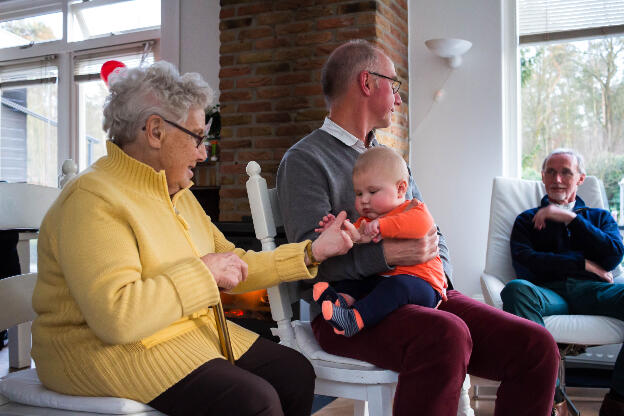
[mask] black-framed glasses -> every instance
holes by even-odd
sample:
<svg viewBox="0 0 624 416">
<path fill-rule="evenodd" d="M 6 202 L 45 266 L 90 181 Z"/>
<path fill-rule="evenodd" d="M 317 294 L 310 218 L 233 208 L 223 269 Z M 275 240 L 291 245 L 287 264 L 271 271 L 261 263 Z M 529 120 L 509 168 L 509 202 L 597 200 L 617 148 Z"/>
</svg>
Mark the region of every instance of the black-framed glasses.
<svg viewBox="0 0 624 416">
<path fill-rule="evenodd" d="M 547 176 L 554 178 L 558 175 L 560 175 L 563 179 L 567 180 L 571 179 L 574 175 L 574 172 L 566 168 L 565 167 L 562 171 L 558 171 L 552 168 L 549 168 L 542 172 Z"/>
<path fill-rule="evenodd" d="M 370 74 L 373 75 L 387 79 L 391 81 L 391 86 L 393 93 L 394 94 L 398 93 L 399 90 L 402 83 L 401 81 L 395 78 L 389 77 L 376 72 L 370 71 L 366 71 Z"/>
<path fill-rule="evenodd" d="M 196 148 L 199 148 L 203 143 L 204 145 L 209 142 L 210 138 L 208 135 L 209 130 L 210 132 L 210 127 L 212 123 L 212 119 L 209 120 L 204 129 L 204 135 L 202 136 L 189 130 L 182 126 L 161 116 L 160 116 L 165 122 L 173 126 L 187 134 L 191 136 L 195 140 L 196 144 Z M 143 130 L 147 129 L 144 125 Z"/>
<path fill-rule="evenodd" d="M 171 125 L 188 134 L 194 139 L 196 143 L 196 147 L 199 148 L 203 144 L 207 144 L 209 141 L 208 131 L 209 132 L 212 119 L 207 124 L 204 129 L 204 134 L 205 135 L 201 136 L 185 128 L 172 121 L 163 118 L 164 121 Z"/>
</svg>

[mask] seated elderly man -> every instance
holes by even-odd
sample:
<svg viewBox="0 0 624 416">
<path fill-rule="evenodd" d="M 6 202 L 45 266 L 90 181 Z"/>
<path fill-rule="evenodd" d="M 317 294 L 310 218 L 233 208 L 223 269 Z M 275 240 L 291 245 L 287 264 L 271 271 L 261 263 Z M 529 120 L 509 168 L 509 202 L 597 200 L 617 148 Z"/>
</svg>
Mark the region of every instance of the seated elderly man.
<svg viewBox="0 0 624 416">
<path fill-rule="evenodd" d="M 624 247 L 618 226 L 607 210 L 587 207 L 581 198 L 576 195 L 578 187 L 585 179 L 584 161 L 581 155 L 570 149 L 559 149 L 550 153 L 545 159 L 542 166 L 542 177 L 547 193 L 540 206 L 521 213 L 517 218 L 513 227 L 510 241 L 513 265 L 518 278 L 508 283 L 501 294 L 504 310 L 544 326 L 543 316 L 559 314 L 579 314 L 611 316 L 624 321 L 624 284 L 614 284 L 612 272 L 623 259 Z M 624 352 L 620 351 L 613 374 L 611 390 L 605 397 L 600 410 L 600 416 L 624 416 Z"/>
<path fill-rule="evenodd" d="M 233 324 L 228 324 L 235 365 L 224 359 L 211 306 L 220 303 L 220 290 L 243 292 L 316 275 L 318 262 L 347 252 L 353 243 L 340 228 L 347 214 L 340 213 L 340 225 L 324 231 L 317 240 L 284 245 L 269 253 L 238 250 L 215 226 L 189 190 L 195 164 L 206 159 L 204 111 L 213 91 L 197 74 L 180 75 L 170 63 L 158 62 L 147 68 L 124 69 L 109 77 L 110 94 L 104 108 L 104 129 L 108 132 L 107 155 L 66 185 L 42 222 L 38 246 L 39 272 L 32 303 L 38 315 L 33 324 L 33 355 L 40 380 L 50 389 L 69 395 L 123 397 L 140 401 L 168 415 L 230 415 L 303 416 L 311 413 L 315 375 L 311 364 L 298 352 L 271 342 Z"/>
</svg>

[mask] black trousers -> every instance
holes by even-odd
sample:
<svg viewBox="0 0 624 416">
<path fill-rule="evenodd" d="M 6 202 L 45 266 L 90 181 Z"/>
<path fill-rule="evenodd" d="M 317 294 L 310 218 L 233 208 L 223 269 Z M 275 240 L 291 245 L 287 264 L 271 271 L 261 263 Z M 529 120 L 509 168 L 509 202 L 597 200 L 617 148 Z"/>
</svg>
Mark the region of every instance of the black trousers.
<svg viewBox="0 0 624 416">
<path fill-rule="evenodd" d="M 10 231 L 0 230 L 0 279 L 20 274 L 21 270 L 20 269 L 19 259 L 17 250 L 17 246 L 19 235 L 18 231 Z"/>
<path fill-rule="evenodd" d="M 166 415 L 202 416 L 301 416 L 310 415 L 314 393 L 315 374 L 310 362 L 298 352 L 260 337 L 234 366 L 224 359 L 211 360 L 198 368 L 147 404 Z"/>
<path fill-rule="evenodd" d="M 17 248 L 18 239 L 19 235 L 17 231 L 8 231 L 2 230 L 0 233 L 0 279 L 12 276 L 18 275 L 21 273 Z M 7 338 L 7 331 L 1 328 L 0 333 L 0 350 L 4 347 L 4 343 Z"/>
</svg>

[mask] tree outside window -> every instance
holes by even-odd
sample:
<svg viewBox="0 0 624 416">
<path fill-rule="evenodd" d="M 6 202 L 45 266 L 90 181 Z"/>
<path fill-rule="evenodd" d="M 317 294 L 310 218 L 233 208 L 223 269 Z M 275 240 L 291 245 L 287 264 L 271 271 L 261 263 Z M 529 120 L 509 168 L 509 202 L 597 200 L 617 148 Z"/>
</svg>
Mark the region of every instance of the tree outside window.
<svg viewBox="0 0 624 416">
<path fill-rule="evenodd" d="M 576 149 L 585 156 L 588 174 L 598 176 L 604 182 L 611 211 L 618 216 L 620 192 L 618 182 L 624 178 L 624 35 L 590 40 L 571 41 L 552 44 L 520 46 L 522 132 L 522 177 L 529 179 L 541 179 L 541 161 L 554 148 L 565 147 Z"/>
</svg>

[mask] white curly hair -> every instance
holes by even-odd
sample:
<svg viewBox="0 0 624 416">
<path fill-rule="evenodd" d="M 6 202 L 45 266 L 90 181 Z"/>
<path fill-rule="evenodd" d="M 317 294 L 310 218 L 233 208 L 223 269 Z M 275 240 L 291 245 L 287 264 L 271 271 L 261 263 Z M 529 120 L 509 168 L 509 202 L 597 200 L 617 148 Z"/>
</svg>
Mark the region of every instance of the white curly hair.
<svg viewBox="0 0 624 416">
<path fill-rule="evenodd" d="M 179 123 L 184 123 L 191 108 L 198 108 L 205 109 L 213 100 L 214 94 L 210 86 L 196 73 L 188 73 L 181 75 L 171 62 L 159 61 L 150 66 L 142 68 L 123 68 L 118 72 L 111 73 L 108 80 L 110 94 L 106 98 L 103 111 L 103 128 L 112 142 L 120 146 L 133 142 L 145 124 L 149 116 L 156 114 Z"/>
</svg>

